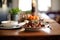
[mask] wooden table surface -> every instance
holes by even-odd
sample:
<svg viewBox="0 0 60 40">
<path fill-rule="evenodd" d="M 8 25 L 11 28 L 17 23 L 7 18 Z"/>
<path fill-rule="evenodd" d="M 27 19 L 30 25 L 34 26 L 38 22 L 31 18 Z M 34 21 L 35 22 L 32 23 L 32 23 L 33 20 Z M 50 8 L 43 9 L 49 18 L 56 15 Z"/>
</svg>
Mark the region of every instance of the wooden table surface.
<svg viewBox="0 0 60 40">
<path fill-rule="evenodd" d="M 60 24 L 59 24 L 56 22 L 52 20 L 48 20 L 48 21 L 51 26 L 52 30 L 48 30 L 47 28 L 46 32 L 44 29 L 44 31 L 42 30 L 34 32 L 30 32 L 22 31 L 23 29 L 11 30 L 0 30 L 0 36 L 18 36 L 25 37 L 23 36 L 27 37 L 30 36 L 28 37 L 33 36 L 47 36 L 56 35 L 60 35 Z M 47 21 L 46 19 L 45 21 Z"/>
</svg>

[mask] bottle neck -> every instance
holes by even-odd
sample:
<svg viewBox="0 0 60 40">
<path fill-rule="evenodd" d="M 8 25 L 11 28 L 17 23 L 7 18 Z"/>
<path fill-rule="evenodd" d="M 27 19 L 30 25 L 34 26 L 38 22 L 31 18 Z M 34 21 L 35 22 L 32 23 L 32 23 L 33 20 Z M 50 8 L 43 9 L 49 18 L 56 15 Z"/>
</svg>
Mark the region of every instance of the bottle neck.
<svg viewBox="0 0 60 40">
<path fill-rule="evenodd" d="M 35 11 L 36 12 L 34 4 L 32 2 L 32 15 L 35 15 Z"/>
</svg>

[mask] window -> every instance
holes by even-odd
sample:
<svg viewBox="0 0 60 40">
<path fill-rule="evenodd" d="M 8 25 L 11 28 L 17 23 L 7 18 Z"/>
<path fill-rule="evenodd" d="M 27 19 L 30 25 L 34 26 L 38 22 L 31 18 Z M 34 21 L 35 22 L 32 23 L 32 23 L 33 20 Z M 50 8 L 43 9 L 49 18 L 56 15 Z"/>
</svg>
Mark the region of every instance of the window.
<svg viewBox="0 0 60 40">
<path fill-rule="evenodd" d="M 7 5 L 8 7 L 12 7 L 12 0 L 7 0 Z"/>
<path fill-rule="evenodd" d="M 32 0 L 19 0 L 19 9 L 21 9 L 23 11 L 27 11 L 32 9 Z"/>
<path fill-rule="evenodd" d="M 12 7 L 12 0 L 0 0 L 0 6 L 2 8 L 3 4 L 7 5 L 7 7 Z M 5 1 L 7 4 L 5 4 Z M 7 1 L 7 2 L 6 1 Z"/>
<path fill-rule="evenodd" d="M 37 0 L 38 8 L 39 11 L 48 11 L 51 6 L 51 0 Z M 32 0 L 19 0 L 19 8 L 23 11 L 31 10 L 32 8 Z"/>
<path fill-rule="evenodd" d="M 38 10 L 41 11 L 48 11 L 51 6 L 51 0 L 38 0 Z"/>
</svg>

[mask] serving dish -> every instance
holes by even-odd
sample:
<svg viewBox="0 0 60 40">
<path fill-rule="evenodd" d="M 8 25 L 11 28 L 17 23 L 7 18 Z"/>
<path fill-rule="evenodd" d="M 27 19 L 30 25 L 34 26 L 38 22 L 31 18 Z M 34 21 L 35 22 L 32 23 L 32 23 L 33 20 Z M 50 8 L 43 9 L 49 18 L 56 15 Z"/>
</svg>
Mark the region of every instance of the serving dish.
<svg viewBox="0 0 60 40">
<path fill-rule="evenodd" d="M 20 29 L 22 27 L 24 27 L 22 26 L 26 23 L 24 22 L 18 23 L 14 21 L 15 22 L 10 21 L 12 22 L 7 21 L 3 21 L 1 25 L 0 24 L 0 29 Z"/>
</svg>

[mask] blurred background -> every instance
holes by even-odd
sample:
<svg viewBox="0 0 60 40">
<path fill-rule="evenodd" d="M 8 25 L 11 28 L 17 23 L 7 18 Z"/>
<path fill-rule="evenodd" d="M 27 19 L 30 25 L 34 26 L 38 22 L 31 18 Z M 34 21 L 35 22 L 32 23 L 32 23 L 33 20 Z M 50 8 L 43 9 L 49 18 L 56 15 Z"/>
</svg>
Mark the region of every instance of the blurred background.
<svg viewBox="0 0 60 40">
<path fill-rule="evenodd" d="M 40 13 L 38 14 L 43 14 L 43 16 L 47 18 L 46 15 L 50 18 L 55 20 L 56 22 L 60 23 L 60 0 L 34 0 L 33 1 L 35 1 L 36 4 L 33 5 L 35 5 L 35 9 L 37 13 L 35 14 Z M 0 21 L 7 20 L 8 20 L 8 15 L 9 11 L 8 13 L 9 9 L 13 8 L 17 8 L 17 7 L 23 11 L 31 11 L 32 10 L 32 0 L 5 0 L 0 0 Z"/>
</svg>

